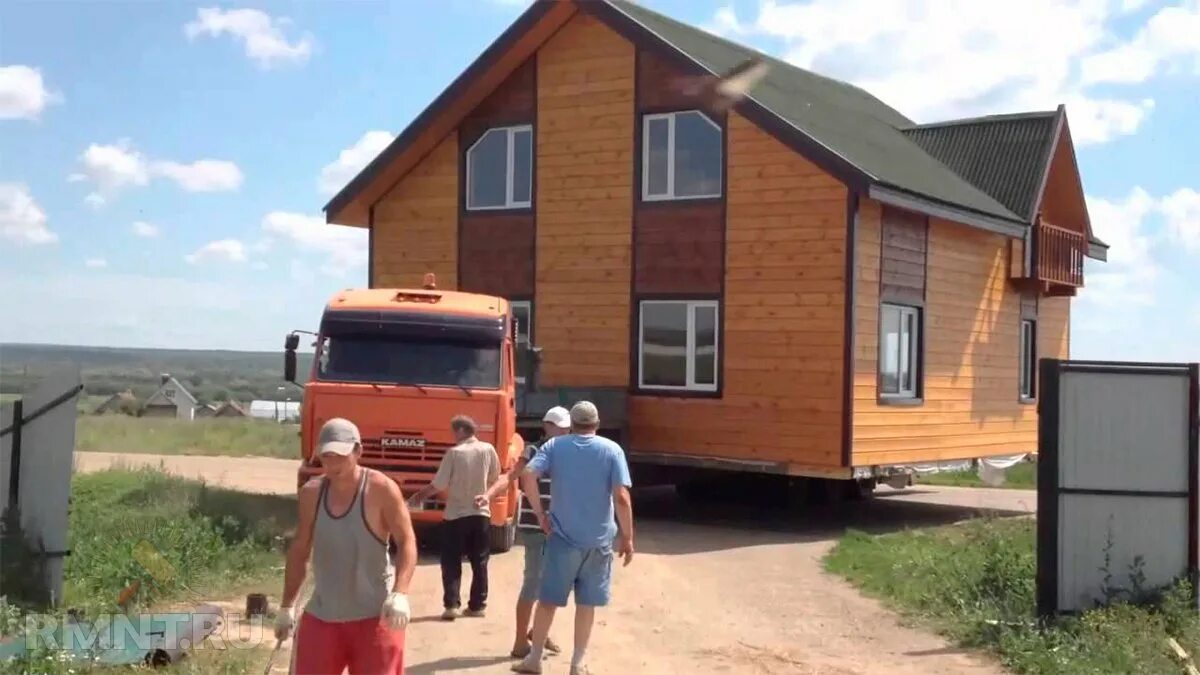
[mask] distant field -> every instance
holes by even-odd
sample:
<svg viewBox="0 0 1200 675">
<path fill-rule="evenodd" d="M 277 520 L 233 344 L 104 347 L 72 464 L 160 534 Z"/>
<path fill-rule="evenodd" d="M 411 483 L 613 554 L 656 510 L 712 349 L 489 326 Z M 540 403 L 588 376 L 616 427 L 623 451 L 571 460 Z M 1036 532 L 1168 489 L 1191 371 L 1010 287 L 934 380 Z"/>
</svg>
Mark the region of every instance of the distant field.
<svg viewBox="0 0 1200 675">
<path fill-rule="evenodd" d="M 121 415 L 81 415 L 77 421 L 77 450 L 83 452 L 99 452 L 190 455 L 259 456 L 290 458 L 298 457 L 298 425 L 278 425 L 272 421 L 246 418 L 234 419 L 201 419 L 190 422 L 164 418 L 138 418 Z"/>
<path fill-rule="evenodd" d="M 277 352 L 246 352 L 211 350 L 176 350 L 0 343 L 0 397 L 27 391 L 36 384 L 45 373 L 65 364 L 73 364 L 80 368 L 86 391 L 89 396 L 103 397 L 129 389 L 142 401 L 159 387 L 161 374 L 168 373 L 175 377 L 202 402 L 220 402 L 230 399 L 244 401 L 276 398 L 279 386 L 286 386 L 282 378 L 283 362 L 282 349 Z M 298 372 L 306 372 L 311 364 L 311 353 L 298 353 Z"/>
</svg>

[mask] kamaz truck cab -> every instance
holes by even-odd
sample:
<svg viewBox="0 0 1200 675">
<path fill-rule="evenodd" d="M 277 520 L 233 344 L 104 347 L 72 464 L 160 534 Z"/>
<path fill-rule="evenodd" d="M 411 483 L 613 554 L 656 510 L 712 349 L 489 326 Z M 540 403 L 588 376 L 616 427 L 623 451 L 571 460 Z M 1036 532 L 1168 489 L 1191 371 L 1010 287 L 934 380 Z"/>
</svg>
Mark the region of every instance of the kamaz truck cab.
<svg viewBox="0 0 1200 675">
<path fill-rule="evenodd" d="M 362 465 L 384 472 L 399 484 L 406 497 L 430 483 L 445 453 L 454 443 L 449 420 L 458 413 L 471 416 L 478 424 L 478 437 L 495 445 L 504 472 L 512 468 L 526 444 L 517 429 L 517 407 L 515 342 L 516 326 L 511 305 L 500 297 L 436 289 L 434 276 L 427 273 L 423 289 L 362 289 L 339 292 L 326 305 L 316 337 L 312 369 L 305 384 L 301 415 L 301 463 L 297 478 L 298 488 L 322 470 L 313 445 L 323 423 L 334 416 L 352 420 L 359 428 L 363 438 Z M 491 505 L 492 549 L 499 552 L 510 549 L 515 539 L 517 488 L 514 484 Z M 440 494 L 412 513 L 415 525 L 441 522 L 445 495 Z M 296 384 L 296 353 L 300 331 L 292 331 L 285 340 L 285 378 Z"/>
</svg>

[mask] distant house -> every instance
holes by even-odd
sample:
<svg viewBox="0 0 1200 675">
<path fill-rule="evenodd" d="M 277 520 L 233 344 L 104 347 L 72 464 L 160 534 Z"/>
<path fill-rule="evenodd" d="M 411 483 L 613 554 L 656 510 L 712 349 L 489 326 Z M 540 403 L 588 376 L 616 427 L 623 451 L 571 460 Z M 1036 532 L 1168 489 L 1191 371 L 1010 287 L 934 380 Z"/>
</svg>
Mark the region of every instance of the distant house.
<svg viewBox="0 0 1200 675">
<path fill-rule="evenodd" d="M 228 401 L 218 406 L 212 416 L 220 418 L 246 417 L 247 413 L 244 407 L 239 403 L 235 401 Z"/>
<path fill-rule="evenodd" d="M 253 418 L 272 419 L 278 422 L 295 421 L 299 418 L 300 401 L 253 400 L 250 406 L 249 413 Z"/>
<path fill-rule="evenodd" d="M 168 374 L 162 374 L 160 388 L 147 398 L 141 410 L 141 415 L 148 417 L 172 417 L 190 421 L 194 419 L 198 400 L 179 382 Z"/>
<path fill-rule="evenodd" d="M 197 419 L 202 418 L 210 418 L 215 416 L 218 406 L 213 403 L 209 403 L 200 406 L 195 409 L 195 416 Z"/>
<path fill-rule="evenodd" d="M 94 414 L 99 415 L 110 413 L 131 413 L 137 410 L 138 404 L 136 397 L 129 389 L 125 391 L 116 393 L 105 400 L 94 409 Z"/>
</svg>

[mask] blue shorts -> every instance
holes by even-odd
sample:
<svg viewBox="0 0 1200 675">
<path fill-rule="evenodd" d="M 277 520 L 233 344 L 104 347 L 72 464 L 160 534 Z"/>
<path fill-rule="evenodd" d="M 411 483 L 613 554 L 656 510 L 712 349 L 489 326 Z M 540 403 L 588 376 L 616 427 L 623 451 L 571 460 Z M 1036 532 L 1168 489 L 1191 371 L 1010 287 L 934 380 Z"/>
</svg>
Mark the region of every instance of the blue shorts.
<svg viewBox="0 0 1200 675">
<path fill-rule="evenodd" d="M 559 607 L 566 607 L 570 593 L 574 589 L 576 605 L 601 607 L 608 604 L 610 597 L 611 567 L 614 555 L 611 548 L 580 549 L 573 547 L 558 535 L 552 534 L 547 539 L 544 549 L 539 598 L 539 602 Z"/>
<path fill-rule="evenodd" d="M 518 529 L 518 538 L 525 550 L 524 559 L 524 570 L 519 599 L 526 602 L 537 602 L 542 573 L 546 536 L 541 530 L 532 530 Z"/>
</svg>

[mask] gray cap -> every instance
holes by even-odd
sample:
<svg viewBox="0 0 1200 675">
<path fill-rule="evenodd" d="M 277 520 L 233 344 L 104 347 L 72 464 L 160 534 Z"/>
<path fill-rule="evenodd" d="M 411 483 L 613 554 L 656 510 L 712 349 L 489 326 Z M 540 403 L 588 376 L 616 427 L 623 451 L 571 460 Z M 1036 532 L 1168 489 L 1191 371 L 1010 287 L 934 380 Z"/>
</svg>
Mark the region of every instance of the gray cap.
<svg viewBox="0 0 1200 675">
<path fill-rule="evenodd" d="M 588 401 L 580 401 L 573 406 L 570 411 L 570 418 L 573 425 L 586 427 L 597 426 L 599 423 L 599 416 L 598 411 L 594 404 Z"/>
<path fill-rule="evenodd" d="M 333 418 L 324 423 L 320 431 L 317 443 L 318 454 L 334 454 L 345 456 L 352 454 L 356 446 L 362 442 L 359 430 L 353 422 L 343 418 Z"/>
</svg>

